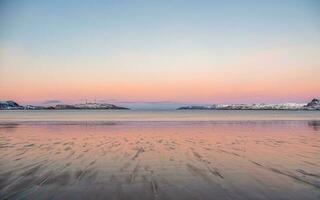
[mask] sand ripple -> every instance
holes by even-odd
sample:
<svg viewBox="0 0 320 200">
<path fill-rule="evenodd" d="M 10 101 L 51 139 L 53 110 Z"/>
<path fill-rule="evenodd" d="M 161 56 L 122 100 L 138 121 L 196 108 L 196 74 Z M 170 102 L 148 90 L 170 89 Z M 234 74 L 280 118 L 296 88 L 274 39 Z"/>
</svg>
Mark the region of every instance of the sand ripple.
<svg viewBox="0 0 320 200">
<path fill-rule="evenodd" d="M 214 197 L 218 199 L 319 199 L 320 193 L 320 134 L 319 129 L 313 127 L 320 123 L 303 121 L 287 121 L 277 122 L 242 122 L 130 122 L 95 124 L 37 124 L 31 123 L 23 124 L 0 124 L 0 199 L 210 199 Z"/>
</svg>

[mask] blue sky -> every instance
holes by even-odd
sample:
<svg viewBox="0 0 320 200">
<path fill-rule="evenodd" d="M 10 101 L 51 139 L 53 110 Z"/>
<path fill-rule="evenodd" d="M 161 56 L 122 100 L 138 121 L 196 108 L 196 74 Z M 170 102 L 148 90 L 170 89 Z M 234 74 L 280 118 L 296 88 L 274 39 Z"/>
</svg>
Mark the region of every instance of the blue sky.
<svg viewBox="0 0 320 200">
<path fill-rule="evenodd" d="M 103 51 L 107 49 L 118 50 L 124 48 L 137 48 L 141 50 L 149 48 L 167 48 L 163 43 L 173 41 L 175 46 L 182 47 L 187 40 L 198 43 L 203 46 L 222 45 L 233 48 L 236 44 L 241 49 L 258 41 L 262 46 L 271 42 L 294 41 L 301 42 L 301 37 L 308 40 L 314 39 L 319 41 L 319 15 L 320 1 L 223 1 L 97 1 L 5 1 L 1 0 L 1 41 L 6 42 L 14 42 L 24 45 L 29 49 L 35 51 L 44 50 L 49 53 L 61 54 L 70 53 L 77 48 L 83 49 L 86 44 L 90 47 L 100 47 L 94 51 Z M 102 47 L 101 42 L 107 45 Z M 85 45 L 80 44 L 85 41 Z M 86 43 L 89 39 L 90 43 Z"/>
<path fill-rule="evenodd" d="M 175 101 L 207 103 L 214 101 L 222 102 L 228 101 L 250 102 L 265 99 L 271 101 L 304 100 L 320 94 L 316 90 L 320 84 L 314 74 L 319 72 L 319 63 L 318 53 L 320 49 L 320 1 L 314 1 L 200 1 L 25 1 L 10 1 L 0 0 L 0 49 L 2 53 L 0 57 L 0 83 L 4 92 L 2 98 L 11 98 L 26 101 L 57 99 L 76 101 L 87 97 L 105 99 L 117 99 L 121 101 Z M 27 90 L 34 88 L 35 92 L 31 94 L 14 92 L 11 84 L 23 87 Z M 236 94 L 237 86 L 244 88 L 256 86 L 245 90 L 242 94 Z M 269 80 L 261 81 L 260 72 Z M 153 94 L 151 86 L 157 90 L 159 95 Z M 295 89 L 301 84 L 305 85 L 295 93 Z M 185 95 L 188 90 L 198 90 L 192 93 Z M 285 91 L 282 98 L 280 89 Z M 262 94 L 267 87 L 267 95 Z M 124 92 L 119 94 L 117 87 Z M 284 86 L 277 89 L 277 84 Z M 271 79 L 276 84 L 272 86 Z"/>
</svg>

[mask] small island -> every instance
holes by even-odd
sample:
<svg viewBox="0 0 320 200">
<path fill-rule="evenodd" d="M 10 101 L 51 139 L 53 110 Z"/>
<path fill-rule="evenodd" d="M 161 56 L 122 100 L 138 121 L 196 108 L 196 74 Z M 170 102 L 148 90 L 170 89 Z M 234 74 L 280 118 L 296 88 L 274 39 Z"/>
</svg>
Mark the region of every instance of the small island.
<svg viewBox="0 0 320 200">
<path fill-rule="evenodd" d="M 177 110 L 320 110 L 320 100 L 318 99 L 314 99 L 308 103 L 293 103 L 273 104 L 267 104 L 263 103 L 257 104 L 214 104 L 210 106 L 203 106 L 199 105 L 195 106 L 185 106 L 177 108 Z"/>
<path fill-rule="evenodd" d="M 102 103 L 93 103 L 73 104 L 58 104 L 54 106 L 39 106 L 29 105 L 23 106 L 13 101 L 0 101 L 0 110 L 81 110 L 111 110 L 109 109 L 116 110 L 128 110 L 129 108 L 117 106 L 112 104 Z"/>
</svg>

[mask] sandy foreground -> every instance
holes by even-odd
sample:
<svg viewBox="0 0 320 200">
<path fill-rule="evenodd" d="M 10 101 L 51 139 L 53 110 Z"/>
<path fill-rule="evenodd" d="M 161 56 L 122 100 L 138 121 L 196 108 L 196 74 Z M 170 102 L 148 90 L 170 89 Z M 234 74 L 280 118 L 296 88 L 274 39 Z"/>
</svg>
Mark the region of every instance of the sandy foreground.
<svg viewBox="0 0 320 200">
<path fill-rule="evenodd" d="M 0 123 L 0 199 L 135 199 L 139 200 L 148 199 L 320 199 L 320 121 L 259 121 L 235 122 L 107 122 L 103 123 L 65 122 L 50 123 L 46 122 L 14 123 Z"/>
</svg>

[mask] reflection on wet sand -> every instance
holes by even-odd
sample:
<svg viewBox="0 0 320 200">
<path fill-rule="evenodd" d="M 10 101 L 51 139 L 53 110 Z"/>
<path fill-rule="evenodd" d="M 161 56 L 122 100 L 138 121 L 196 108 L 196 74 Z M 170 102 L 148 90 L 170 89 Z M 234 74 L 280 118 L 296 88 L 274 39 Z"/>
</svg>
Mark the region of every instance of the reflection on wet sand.
<svg viewBox="0 0 320 200">
<path fill-rule="evenodd" d="M 309 126 L 314 127 L 312 128 L 316 131 L 320 131 L 320 121 L 309 121 L 308 124 Z"/>
<path fill-rule="evenodd" d="M 128 122 L 106 123 L 38 123 L 0 124 L 0 199 L 213 199 L 320 199 L 320 133 L 318 127 L 319 121 L 250 121 L 248 122 Z"/>
</svg>

